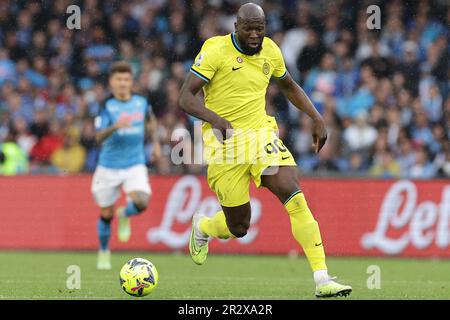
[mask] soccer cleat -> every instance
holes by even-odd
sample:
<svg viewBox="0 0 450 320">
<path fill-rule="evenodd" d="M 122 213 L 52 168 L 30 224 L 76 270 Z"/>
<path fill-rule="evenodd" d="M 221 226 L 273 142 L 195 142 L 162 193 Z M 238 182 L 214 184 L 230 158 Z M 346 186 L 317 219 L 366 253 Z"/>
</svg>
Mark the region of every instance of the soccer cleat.
<svg viewBox="0 0 450 320">
<path fill-rule="evenodd" d="M 98 252 L 97 265 L 97 269 L 100 270 L 112 270 L 111 259 L 110 251 L 108 250 L 101 250 Z"/>
<path fill-rule="evenodd" d="M 344 297 L 349 296 L 352 291 L 352 287 L 347 285 L 343 285 L 338 283 L 334 281 L 335 277 L 333 278 L 330 277 L 328 281 L 323 284 L 319 285 L 316 286 L 315 296 L 318 298 L 342 297 Z"/>
<path fill-rule="evenodd" d="M 206 260 L 208 252 L 208 237 L 202 237 L 200 231 L 198 227 L 199 222 L 202 217 L 197 211 L 192 218 L 192 228 L 190 236 L 189 245 L 189 249 L 192 260 L 198 265 L 203 265 Z"/>
<path fill-rule="evenodd" d="M 119 207 L 116 211 L 116 215 L 118 218 L 118 237 L 119 241 L 124 242 L 128 242 L 131 236 L 131 229 L 130 222 L 129 218 L 125 215 L 125 207 Z"/>
</svg>

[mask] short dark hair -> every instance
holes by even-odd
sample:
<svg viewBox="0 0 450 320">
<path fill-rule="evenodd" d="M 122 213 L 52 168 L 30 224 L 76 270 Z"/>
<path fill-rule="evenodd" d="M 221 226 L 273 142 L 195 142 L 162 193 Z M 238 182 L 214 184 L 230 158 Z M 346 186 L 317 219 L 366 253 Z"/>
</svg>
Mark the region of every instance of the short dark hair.
<svg viewBox="0 0 450 320">
<path fill-rule="evenodd" d="M 132 74 L 132 68 L 130 64 L 128 62 L 124 61 L 117 61 L 112 64 L 109 71 L 109 77 L 110 77 L 116 73 L 128 73 Z"/>
</svg>

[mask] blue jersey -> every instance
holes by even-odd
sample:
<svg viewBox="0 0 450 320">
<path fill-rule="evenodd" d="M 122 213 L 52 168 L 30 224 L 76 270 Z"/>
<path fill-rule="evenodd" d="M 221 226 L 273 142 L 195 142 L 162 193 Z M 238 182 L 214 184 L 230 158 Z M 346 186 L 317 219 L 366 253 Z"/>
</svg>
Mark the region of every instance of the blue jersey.
<svg viewBox="0 0 450 320">
<path fill-rule="evenodd" d="M 130 127 L 118 129 L 111 135 L 103 141 L 99 157 L 98 165 L 103 166 L 108 168 L 121 169 L 127 168 L 139 164 L 145 164 L 144 142 L 145 134 L 145 122 L 151 112 L 151 106 L 147 101 L 147 99 L 139 95 L 133 94 L 130 99 L 126 101 L 119 100 L 111 96 L 103 101 L 99 114 L 95 119 L 95 127 L 97 131 L 110 127 L 122 118 L 128 118 L 131 124 Z"/>
</svg>

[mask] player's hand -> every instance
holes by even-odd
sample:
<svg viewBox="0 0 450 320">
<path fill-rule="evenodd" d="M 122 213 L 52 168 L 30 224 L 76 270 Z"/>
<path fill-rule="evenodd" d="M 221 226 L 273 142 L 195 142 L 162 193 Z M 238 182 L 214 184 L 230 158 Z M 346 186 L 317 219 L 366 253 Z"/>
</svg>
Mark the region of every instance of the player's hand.
<svg viewBox="0 0 450 320">
<path fill-rule="evenodd" d="M 223 118 L 218 116 L 212 123 L 211 121 L 212 128 L 214 133 L 219 141 L 223 143 L 224 141 L 225 140 L 231 137 L 233 133 L 233 128 L 230 122 Z"/>
<path fill-rule="evenodd" d="M 314 119 L 312 129 L 313 145 L 315 152 L 318 153 L 324 145 L 327 139 L 327 131 L 325 125 L 325 124 L 322 118 L 319 118 L 315 120 Z"/>
<path fill-rule="evenodd" d="M 131 126 L 131 122 L 129 118 L 123 117 L 124 118 L 119 118 L 119 119 L 114 125 L 114 127 L 116 130 L 124 128 L 127 128 Z"/>
</svg>

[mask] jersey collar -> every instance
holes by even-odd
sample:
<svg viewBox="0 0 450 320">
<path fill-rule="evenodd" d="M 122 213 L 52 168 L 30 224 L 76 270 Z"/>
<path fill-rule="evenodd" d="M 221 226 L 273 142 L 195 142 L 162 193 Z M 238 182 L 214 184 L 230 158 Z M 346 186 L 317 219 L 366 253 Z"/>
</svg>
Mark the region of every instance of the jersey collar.
<svg viewBox="0 0 450 320">
<path fill-rule="evenodd" d="M 231 39 L 234 46 L 240 53 L 246 54 L 245 51 L 244 51 L 240 48 L 237 40 L 235 34 L 235 32 L 232 32 L 231 35 Z"/>
</svg>

